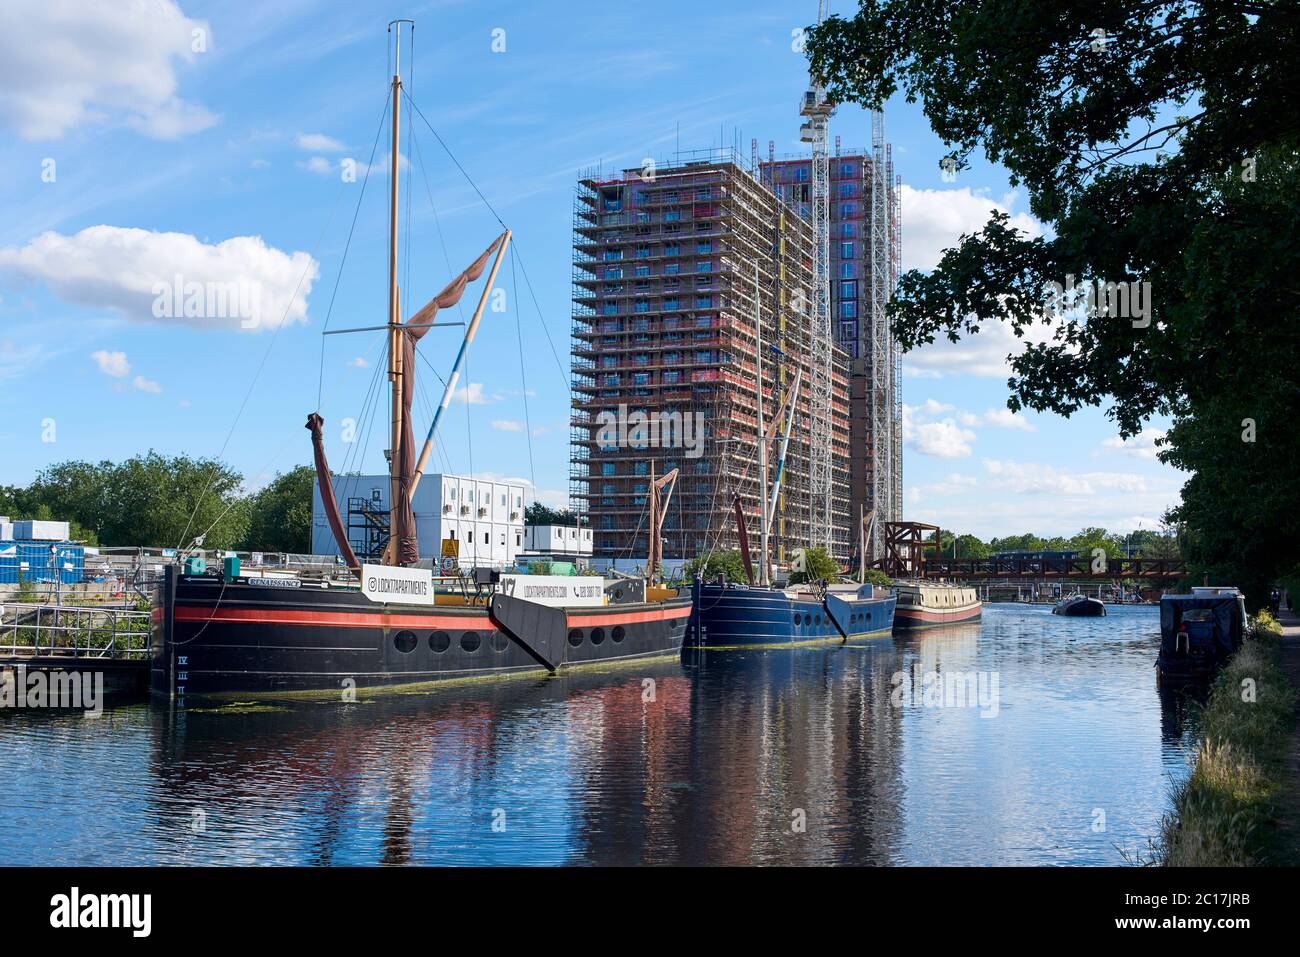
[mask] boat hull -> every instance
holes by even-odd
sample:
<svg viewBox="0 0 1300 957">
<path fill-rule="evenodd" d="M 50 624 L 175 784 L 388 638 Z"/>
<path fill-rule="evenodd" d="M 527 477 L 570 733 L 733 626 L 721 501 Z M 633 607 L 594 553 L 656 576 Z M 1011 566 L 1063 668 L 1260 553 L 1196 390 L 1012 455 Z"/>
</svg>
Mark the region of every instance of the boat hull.
<svg viewBox="0 0 1300 957">
<path fill-rule="evenodd" d="M 876 598 L 847 597 L 829 593 L 823 602 L 795 598 L 779 590 L 745 586 L 696 583 L 693 587 L 694 611 L 687 638 L 688 646 L 712 649 L 757 646 L 788 646 L 864 640 L 887 636 L 892 633 L 895 599 L 891 596 Z"/>
<path fill-rule="evenodd" d="M 978 603 L 970 606 L 954 608 L 932 608 L 899 606 L 895 612 L 894 631 L 916 631 L 940 627 L 977 622 L 982 617 L 982 605 Z"/>
<path fill-rule="evenodd" d="M 1052 610 L 1053 614 L 1071 617 L 1100 617 L 1106 615 L 1105 606 L 1101 601 L 1090 598 L 1065 602 L 1056 606 Z"/>
<path fill-rule="evenodd" d="M 374 604 L 355 590 L 302 587 L 268 587 L 204 576 L 180 576 L 169 568 L 155 606 L 151 643 L 151 691 L 180 700 L 204 696 L 275 694 L 408 687 L 443 681 L 546 674 L 553 670 L 679 654 L 690 613 L 689 596 L 666 601 L 564 609 L 543 607 L 534 624 L 546 634 L 519 634 L 485 606 L 423 606 Z M 496 596 L 516 607 L 532 603 Z"/>
</svg>

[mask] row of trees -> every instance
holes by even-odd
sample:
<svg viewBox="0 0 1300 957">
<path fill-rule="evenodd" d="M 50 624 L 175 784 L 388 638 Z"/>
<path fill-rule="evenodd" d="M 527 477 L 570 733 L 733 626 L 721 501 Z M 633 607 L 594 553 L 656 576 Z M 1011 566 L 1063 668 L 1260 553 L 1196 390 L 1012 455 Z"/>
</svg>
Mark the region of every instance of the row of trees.
<svg viewBox="0 0 1300 957">
<path fill-rule="evenodd" d="M 243 475 L 214 459 L 198 459 L 183 455 L 169 457 L 152 452 L 117 463 L 69 461 L 46 468 L 28 487 L 0 486 L 0 513 L 15 519 L 69 520 L 73 539 L 106 546 L 182 547 L 201 534 L 207 548 L 295 552 L 310 552 L 313 469 L 303 465 L 279 475 L 256 493 L 245 493 Z"/>
<path fill-rule="evenodd" d="M 1174 530 L 1137 530 L 1127 535 L 1108 532 L 1105 528 L 1089 527 L 1072 536 L 1044 538 L 1031 533 L 994 538 L 985 542 L 974 535 L 940 531 L 940 540 L 943 557 L 986 558 L 1002 552 L 1027 551 L 1075 551 L 1089 557 L 1097 547 L 1103 549 L 1108 557 L 1180 558 L 1178 535 Z M 744 560 L 739 550 L 721 550 L 697 557 L 686 563 L 683 574 L 689 580 L 699 573 L 707 580 L 722 574 L 730 581 L 745 581 Z M 824 548 L 809 548 L 805 554 L 806 571 L 793 573 L 791 580 L 795 582 L 824 579 L 834 581 L 838 575 L 838 566 Z M 868 579 L 884 584 L 889 580 L 883 573 L 870 569 Z M 934 548 L 929 548 L 926 554 L 934 556 Z"/>
<path fill-rule="evenodd" d="M 1092 527 L 1083 529 L 1071 537 L 1058 536 L 1046 538 L 1030 533 L 1021 535 L 1000 537 L 984 541 L 972 535 L 940 531 L 941 549 L 945 557 L 954 556 L 961 558 L 985 558 L 1002 552 L 1025 551 L 1075 551 L 1089 556 L 1099 547 L 1110 557 L 1173 558 L 1181 557 L 1177 531 L 1167 529 L 1159 531 L 1140 529 L 1129 534 L 1111 533 L 1104 528 Z"/>
</svg>

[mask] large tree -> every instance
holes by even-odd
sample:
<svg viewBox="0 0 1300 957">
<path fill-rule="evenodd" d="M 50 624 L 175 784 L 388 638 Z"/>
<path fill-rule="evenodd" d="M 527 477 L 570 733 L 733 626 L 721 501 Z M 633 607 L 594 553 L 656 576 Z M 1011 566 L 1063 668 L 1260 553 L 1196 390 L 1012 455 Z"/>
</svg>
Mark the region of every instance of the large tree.
<svg viewBox="0 0 1300 957">
<path fill-rule="evenodd" d="M 1239 583 L 1257 603 L 1272 580 L 1296 566 L 1300 534 L 1300 388 L 1300 318 L 1297 303 L 1300 215 L 1294 192 L 1300 165 L 1300 9 L 1293 3 L 1032 0 L 962 3 L 945 0 L 866 0 L 852 19 L 833 17 L 811 32 L 808 56 L 833 99 L 877 107 L 898 90 L 922 109 L 949 152 L 934 161 L 960 171 L 977 149 L 1028 190 L 1032 212 L 1051 229 L 1046 237 L 1028 237 L 995 212 L 981 231 L 961 238 L 932 272 L 904 274 L 889 312 L 903 348 L 976 334 L 989 323 L 1007 322 L 1026 345 L 1011 358 L 1008 406 L 1068 414 L 1103 403 L 1123 436 L 1135 435 L 1153 415 L 1170 415 L 1174 422 L 1159 456 L 1192 474 L 1170 519 L 1184 527 L 1184 554 L 1217 580 Z M 1135 283 L 1150 293 L 1126 316 L 1090 309 L 1080 295 L 1049 295 L 1072 284 L 1081 292 L 1086 283 Z"/>
<path fill-rule="evenodd" d="M 311 548 L 312 497 L 315 478 L 314 467 L 304 465 L 277 476 L 272 482 L 252 496 L 248 504 L 248 528 L 243 548 L 252 551 L 274 551 L 296 553 L 309 553 Z"/>
<path fill-rule="evenodd" d="M 89 533 L 85 536 L 105 545 L 178 547 L 203 534 L 206 548 L 232 548 L 243 539 L 247 525 L 246 507 L 239 494 L 242 475 L 212 459 L 193 459 L 184 455 L 169 457 L 152 452 L 117 463 L 107 461 L 96 463 L 73 461 L 60 463 L 43 470 L 28 488 L 12 492 L 24 512 L 13 517 L 47 517 L 69 521 Z"/>
</svg>

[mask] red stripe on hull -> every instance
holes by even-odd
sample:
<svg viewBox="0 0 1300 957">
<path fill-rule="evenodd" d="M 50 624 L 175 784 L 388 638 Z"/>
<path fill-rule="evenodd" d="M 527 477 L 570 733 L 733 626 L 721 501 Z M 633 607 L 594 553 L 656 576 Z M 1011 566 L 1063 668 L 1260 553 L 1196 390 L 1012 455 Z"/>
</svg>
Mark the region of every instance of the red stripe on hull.
<svg viewBox="0 0 1300 957">
<path fill-rule="evenodd" d="M 690 605 L 678 608 L 600 615 L 569 615 L 567 621 L 568 627 L 581 627 L 628 624 L 652 621 L 671 620 L 690 616 Z"/>
<path fill-rule="evenodd" d="M 485 608 L 479 613 L 454 616 L 445 615 L 395 614 L 387 615 L 374 613 L 319 611 L 298 609 L 283 611 L 255 609 L 212 609 L 178 606 L 174 610 L 175 621 L 200 622 L 210 621 L 234 624 L 314 625 L 345 628 L 401 627 L 494 630 Z"/>
</svg>

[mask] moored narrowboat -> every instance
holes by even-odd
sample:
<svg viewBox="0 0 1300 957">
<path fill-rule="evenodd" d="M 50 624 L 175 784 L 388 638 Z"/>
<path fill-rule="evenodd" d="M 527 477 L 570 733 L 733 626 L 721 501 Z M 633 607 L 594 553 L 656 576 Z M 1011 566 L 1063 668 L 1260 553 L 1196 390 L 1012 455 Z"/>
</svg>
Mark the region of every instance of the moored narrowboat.
<svg viewBox="0 0 1300 957">
<path fill-rule="evenodd" d="M 897 605 L 894 615 L 894 631 L 912 631 L 978 621 L 982 614 L 982 604 L 973 588 L 949 583 L 922 581 L 910 582 L 902 581 L 895 584 Z"/>
<path fill-rule="evenodd" d="M 1213 676 L 1233 652 L 1240 648 L 1246 633 L 1247 622 L 1244 598 L 1236 587 L 1196 587 L 1191 594 L 1162 596 L 1160 604 L 1161 642 L 1156 665 L 1158 682 L 1164 686 L 1207 680 Z"/>
</svg>

